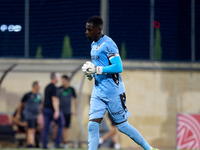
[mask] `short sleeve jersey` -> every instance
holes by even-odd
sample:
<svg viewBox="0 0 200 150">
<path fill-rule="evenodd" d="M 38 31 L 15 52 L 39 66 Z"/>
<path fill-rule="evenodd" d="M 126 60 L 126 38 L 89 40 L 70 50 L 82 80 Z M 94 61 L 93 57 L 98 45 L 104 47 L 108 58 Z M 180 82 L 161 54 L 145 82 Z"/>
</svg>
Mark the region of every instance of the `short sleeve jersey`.
<svg viewBox="0 0 200 150">
<path fill-rule="evenodd" d="M 72 98 L 76 98 L 76 94 L 74 88 L 72 87 L 70 87 L 66 89 L 64 87 L 60 87 L 59 89 L 58 87 L 58 95 L 57 93 L 59 100 L 60 98 L 60 109 L 63 113 L 67 115 L 70 114 L 71 114 L 71 102 Z"/>
<path fill-rule="evenodd" d="M 94 75 L 95 79 L 95 83 L 93 89 L 92 96 L 105 97 L 110 97 L 119 95 L 125 92 L 125 90 L 123 82 L 119 73 L 113 74 L 107 73 L 101 74 L 103 75 L 98 75 L 95 73 Z M 91 43 L 91 55 L 92 63 L 96 66 L 100 66 L 105 67 L 110 65 L 110 59 L 111 59 L 116 56 L 119 56 L 119 53 L 118 48 L 114 41 L 109 37 L 105 35 L 99 39 L 99 41 Z"/>
<path fill-rule="evenodd" d="M 53 96 L 57 97 L 57 90 L 56 86 L 52 83 L 50 83 L 45 89 L 44 106 L 45 108 L 49 108 L 53 110 L 54 110 L 52 102 L 52 98 Z"/>
<path fill-rule="evenodd" d="M 28 93 L 26 93 L 22 99 L 21 102 L 25 103 L 24 111 L 24 115 L 26 119 L 37 119 L 37 118 L 39 111 L 39 106 L 41 102 L 41 94 L 39 93 L 33 94 L 35 93 L 30 92 Z"/>
</svg>

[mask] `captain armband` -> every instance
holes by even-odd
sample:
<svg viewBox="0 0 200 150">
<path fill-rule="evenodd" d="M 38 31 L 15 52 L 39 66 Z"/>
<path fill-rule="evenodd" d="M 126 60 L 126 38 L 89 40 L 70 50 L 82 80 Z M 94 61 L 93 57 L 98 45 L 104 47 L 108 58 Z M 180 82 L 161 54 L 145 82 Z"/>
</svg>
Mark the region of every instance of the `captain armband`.
<svg viewBox="0 0 200 150">
<path fill-rule="evenodd" d="M 119 56 L 119 54 L 117 53 L 113 53 L 108 56 L 109 60 L 110 60 L 115 57 Z"/>
</svg>

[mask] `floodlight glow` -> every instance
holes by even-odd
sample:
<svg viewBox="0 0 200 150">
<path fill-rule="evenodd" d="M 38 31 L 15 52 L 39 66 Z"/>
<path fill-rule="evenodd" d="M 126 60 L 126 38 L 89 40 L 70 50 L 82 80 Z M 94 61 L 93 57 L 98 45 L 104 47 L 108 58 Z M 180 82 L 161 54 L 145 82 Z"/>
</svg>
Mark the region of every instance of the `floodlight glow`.
<svg viewBox="0 0 200 150">
<path fill-rule="evenodd" d="M 7 29 L 8 28 L 7 25 L 3 24 L 2 26 L 1 24 L 0 30 L 3 32 L 5 32 Z"/>
<path fill-rule="evenodd" d="M 12 31 L 16 32 L 20 32 L 22 30 L 22 26 L 20 25 L 12 25 L 12 24 L 7 26 L 7 25 L 4 24 L 0 26 L 0 31 L 5 32 L 7 29 L 9 33 L 10 32 L 14 32 Z"/>
</svg>

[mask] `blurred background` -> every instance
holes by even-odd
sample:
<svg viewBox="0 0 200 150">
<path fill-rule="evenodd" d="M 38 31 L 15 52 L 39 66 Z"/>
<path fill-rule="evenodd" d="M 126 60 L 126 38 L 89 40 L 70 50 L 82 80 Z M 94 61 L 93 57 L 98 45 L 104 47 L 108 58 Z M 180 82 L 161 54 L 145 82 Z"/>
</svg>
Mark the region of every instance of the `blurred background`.
<svg viewBox="0 0 200 150">
<path fill-rule="evenodd" d="M 0 42 L 0 135 L 0 143 L 2 148 L 17 147 L 18 140 L 27 138 L 19 132 L 12 120 L 12 116 L 25 93 L 31 90 L 31 85 L 33 81 L 37 80 L 41 82 L 41 89 L 40 91 L 44 98 L 44 89 L 50 81 L 50 73 L 54 71 L 60 73 L 61 75 L 66 74 L 71 78 L 70 85 L 74 87 L 76 91 L 78 99 L 78 115 L 73 117 L 69 134 L 69 147 L 82 148 L 87 148 L 87 129 L 90 95 L 92 91 L 93 82 L 85 81 L 82 72 L 79 70 L 84 62 L 90 59 L 90 45 L 92 41 L 87 41 L 85 34 L 85 23 L 90 16 L 97 15 L 101 16 L 104 21 L 104 33 L 109 36 L 116 42 L 123 61 L 124 72 L 121 74 L 126 88 L 127 100 L 127 106 L 132 114 L 128 122 L 138 129 L 151 146 L 165 149 L 200 148 L 200 118 L 198 114 L 200 113 L 200 44 L 200 4 L 199 0 L 117 0 L 59 0 L 0 0 Z M 123 134 L 119 133 L 119 141 L 123 149 L 132 148 L 138 148 L 140 147 Z M 107 115 L 102 124 L 100 131 L 102 135 L 111 128 Z M 48 140 L 52 141 L 51 134 Z M 103 147 L 109 147 L 109 142 L 108 144 Z M 57 86 L 62 85 L 59 82 Z"/>
</svg>

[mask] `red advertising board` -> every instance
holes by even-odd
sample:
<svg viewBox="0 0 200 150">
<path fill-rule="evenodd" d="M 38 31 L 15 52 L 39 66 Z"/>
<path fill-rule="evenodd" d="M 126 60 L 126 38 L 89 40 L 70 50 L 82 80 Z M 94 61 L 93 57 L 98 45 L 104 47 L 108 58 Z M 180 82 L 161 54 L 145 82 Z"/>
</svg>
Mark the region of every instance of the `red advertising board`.
<svg viewBox="0 0 200 150">
<path fill-rule="evenodd" d="M 198 114 L 190 114 L 185 113 L 181 114 L 178 114 L 177 117 L 177 141 L 176 148 L 179 149 L 200 149 L 200 115 Z"/>
</svg>

